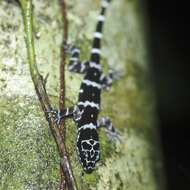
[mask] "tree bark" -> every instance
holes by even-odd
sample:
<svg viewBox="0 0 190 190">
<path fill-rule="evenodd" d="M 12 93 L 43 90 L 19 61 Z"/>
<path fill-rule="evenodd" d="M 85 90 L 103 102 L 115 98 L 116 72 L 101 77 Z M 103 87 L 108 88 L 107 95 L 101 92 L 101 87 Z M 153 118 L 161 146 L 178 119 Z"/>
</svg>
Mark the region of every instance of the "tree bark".
<svg viewBox="0 0 190 190">
<path fill-rule="evenodd" d="M 113 0 L 109 7 L 106 18 L 102 49 L 102 64 L 105 70 L 108 64 L 117 70 L 121 70 L 123 75 L 120 80 L 114 83 L 110 91 L 102 92 L 102 105 L 101 116 L 109 116 L 117 129 L 122 135 L 122 142 L 109 141 L 103 129 L 99 129 L 100 139 L 101 157 L 95 171 L 91 174 L 84 173 L 78 160 L 75 148 L 76 128 L 71 120 L 66 121 L 65 126 L 67 131 L 66 136 L 66 143 L 69 153 L 73 170 L 79 189 L 118 190 L 164 190 L 164 180 L 157 125 L 155 114 L 155 105 L 153 87 L 150 75 L 148 50 L 146 17 L 143 13 L 142 2 L 137 0 Z M 60 180 L 59 157 L 56 145 L 42 111 L 33 86 L 27 62 L 27 57 L 24 36 L 24 29 L 21 11 L 19 5 L 13 1 L 0 1 L 0 119 L 0 190 L 9 189 L 19 190 L 34 189 L 58 189 Z M 47 81 L 47 92 L 54 107 L 58 107 L 59 97 L 59 77 L 60 47 L 62 42 L 63 24 L 58 0 L 33 0 L 34 12 L 35 46 L 37 63 L 43 76 L 49 73 Z M 100 1 L 76 0 L 68 0 L 69 38 L 81 49 L 82 59 L 89 59 L 92 38 L 96 23 L 96 18 L 99 12 Z M 76 103 L 82 77 L 74 73 L 69 73 L 65 68 L 66 86 L 66 106 L 72 105 Z"/>
</svg>

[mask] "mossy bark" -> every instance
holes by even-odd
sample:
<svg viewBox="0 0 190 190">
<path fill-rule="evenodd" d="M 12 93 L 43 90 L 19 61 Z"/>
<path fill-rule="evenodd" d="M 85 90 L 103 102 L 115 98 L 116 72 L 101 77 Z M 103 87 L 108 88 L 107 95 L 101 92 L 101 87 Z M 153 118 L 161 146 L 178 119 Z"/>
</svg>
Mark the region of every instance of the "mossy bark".
<svg viewBox="0 0 190 190">
<path fill-rule="evenodd" d="M 150 79 L 148 54 L 145 35 L 146 27 L 144 20 L 142 5 L 139 0 L 113 0 L 109 8 L 105 25 L 102 53 L 102 63 L 105 70 L 107 70 L 107 64 L 123 72 L 122 78 L 116 82 L 111 90 L 102 93 L 102 107 L 101 116 L 109 116 L 116 127 L 122 134 L 122 143 L 110 141 L 103 130 L 100 130 L 101 158 L 93 174 L 82 174 L 82 169 L 77 157 L 75 149 L 76 127 L 72 121 L 66 121 L 67 133 L 67 145 L 74 173 L 79 189 L 118 190 L 157 190 L 164 189 L 162 165 L 158 141 L 154 108 L 154 98 Z M 0 1 L 0 120 L 0 190 L 58 189 L 59 183 L 59 157 L 55 143 L 40 107 L 32 82 L 27 62 L 22 15 L 19 7 L 15 2 L 1 1 Z M 55 108 L 58 104 L 60 48 L 62 40 L 62 20 L 58 0 L 33 0 L 34 12 L 35 44 L 37 63 L 44 77 L 48 72 L 47 91 Z M 88 59 L 92 36 L 94 30 L 99 9 L 100 1 L 76 0 L 68 0 L 69 38 L 81 48 L 81 59 Z M 82 78 L 79 74 L 69 73 L 66 69 L 66 102 L 68 106 L 76 103 L 80 84 Z"/>
</svg>

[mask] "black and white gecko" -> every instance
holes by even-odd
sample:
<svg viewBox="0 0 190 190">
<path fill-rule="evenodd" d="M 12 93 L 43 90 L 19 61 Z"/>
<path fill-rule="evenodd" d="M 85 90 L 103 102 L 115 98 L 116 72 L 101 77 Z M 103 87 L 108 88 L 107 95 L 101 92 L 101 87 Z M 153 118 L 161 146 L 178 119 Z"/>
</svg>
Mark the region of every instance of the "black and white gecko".
<svg viewBox="0 0 190 190">
<path fill-rule="evenodd" d="M 79 58 L 80 50 L 75 47 L 69 47 L 69 45 L 66 45 L 67 51 L 71 52 L 70 64 L 69 62 L 68 68 L 70 71 L 84 74 L 84 78 L 81 84 L 79 93 L 78 102 L 76 106 L 68 108 L 61 112 L 53 111 L 51 112 L 56 114 L 56 119 L 59 125 L 61 118 L 66 117 L 73 117 L 74 120 L 77 126 L 77 141 L 76 147 L 80 162 L 86 172 L 90 172 L 94 169 L 96 162 L 100 159 L 99 140 L 97 129 L 101 126 L 104 126 L 108 133 L 113 137 L 117 138 L 117 134 L 110 121 L 109 118 L 106 117 L 98 119 L 98 115 L 100 110 L 101 98 L 101 90 L 108 87 L 112 86 L 113 79 L 117 78 L 113 71 L 111 69 L 107 76 L 103 74 L 102 69 L 100 63 L 100 54 L 101 42 L 103 25 L 105 18 L 105 14 L 106 10 L 111 0 L 103 0 L 102 3 L 100 14 L 98 17 L 98 22 L 96 27 L 96 31 L 94 34 L 94 38 L 92 46 L 91 53 L 90 61 L 81 62 Z"/>
</svg>

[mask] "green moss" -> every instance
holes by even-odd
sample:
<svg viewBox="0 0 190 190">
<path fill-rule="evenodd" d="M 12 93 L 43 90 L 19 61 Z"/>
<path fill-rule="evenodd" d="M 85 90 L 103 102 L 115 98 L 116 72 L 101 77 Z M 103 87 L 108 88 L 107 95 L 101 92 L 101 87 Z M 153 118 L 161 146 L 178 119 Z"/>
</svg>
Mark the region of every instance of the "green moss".
<svg viewBox="0 0 190 190">
<path fill-rule="evenodd" d="M 11 98 L 0 98 L 1 112 L 0 116 L 1 130 L 0 149 L 1 153 L 0 162 L 1 167 L 0 170 L 0 174 L 1 184 L 0 189 L 26 189 L 30 186 L 36 187 L 38 189 L 42 189 L 51 187 L 51 183 L 54 187 L 58 182 L 58 156 L 54 142 L 50 133 L 45 126 L 46 122 L 44 120 L 41 112 L 35 100 L 30 97 L 21 98 L 19 97 L 13 97 Z M 51 174 L 51 181 L 49 178 L 49 174 Z"/>
<path fill-rule="evenodd" d="M 75 176 L 80 189 L 104 190 L 108 189 L 119 190 L 149 190 L 164 189 L 161 185 L 161 179 L 157 173 L 161 174 L 160 164 L 159 149 L 155 141 L 155 129 L 154 98 L 151 86 L 148 67 L 148 57 L 145 39 L 142 11 L 138 0 L 122 0 L 120 1 L 113 1 L 108 11 L 105 26 L 102 50 L 102 62 L 104 70 L 107 71 L 107 64 L 116 69 L 122 71 L 123 75 L 120 80 L 116 82 L 111 90 L 102 92 L 102 110 L 99 116 L 109 116 L 117 130 L 121 133 L 122 142 L 110 141 L 103 129 L 99 130 L 100 138 L 101 158 L 97 165 L 96 170 L 91 174 L 84 173 L 78 160 L 75 148 L 76 134 L 76 127 L 73 121 L 69 120 L 66 122 L 67 130 L 67 138 L 66 142 Z M 26 56 L 26 50 L 24 40 L 24 34 L 21 14 L 19 6 L 0 0 L 0 46 L 1 50 L 0 57 L 0 169 L 0 190 L 9 189 L 19 190 L 32 189 L 56 189 L 59 185 L 59 158 L 55 143 L 39 105 L 30 76 Z M 47 89 L 54 107 L 58 106 L 59 72 L 60 53 L 59 48 L 61 44 L 62 24 L 57 0 L 33 0 L 34 10 L 35 43 L 37 62 L 43 75 L 49 74 Z M 81 59 L 88 60 L 90 51 L 92 35 L 94 31 L 100 1 L 74 0 L 68 1 L 69 31 L 69 38 L 81 48 Z M 67 98 L 66 105 L 72 105 L 76 103 L 82 75 L 70 73 L 66 70 L 66 94 Z"/>
</svg>

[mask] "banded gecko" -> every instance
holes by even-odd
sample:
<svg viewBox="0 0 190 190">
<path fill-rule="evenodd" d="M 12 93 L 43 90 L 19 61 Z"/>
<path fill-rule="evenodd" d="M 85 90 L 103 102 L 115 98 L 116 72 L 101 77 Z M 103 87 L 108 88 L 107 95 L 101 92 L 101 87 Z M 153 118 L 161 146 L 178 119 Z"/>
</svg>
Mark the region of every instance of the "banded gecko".
<svg viewBox="0 0 190 190">
<path fill-rule="evenodd" d="M 111 0 L 102 0 L 102 4 L 100 14 L 98 17 L 98 21 L 95 32 L 91 52 L 91 56 L 89 61 L 80 61 L 79 54 L 80 56 L 80 50 L 73 46 L 66 44 L 66 49 L 71 55 L 70 61 L 68 65 L 69 72 L 70 71 L 79 73 L 84 74 L 84 78 L 81 83 L 77 105 L 73 107 L 67 108 L 61 112 L 53 110 L 51 112 L 54 116 L 58 125 L 63 117 L 73 117 L 77 127 L 77 138 L 76 147 L 79 159 L 82 165 L 84 170 L 89 173 L 94 169 L 96 162 L 100 159 L 99 140 L 97 129 L 103 126 L 106 130 L 113 138 L 117 138 L 118 134 L 115 130 L 109 118 L 105 117 L 98 119 L 98 115 L 100 110 L 101 98 L 101 90 L 111 86 L 114 79 L 117 79 L 117 74 L 110 69 L 107 76 L 103 72 L 100 63 L 100 54 L 101 42 L 103 25 L 105 18 L 105 14 L 106 10 Z"/>
</svg>

